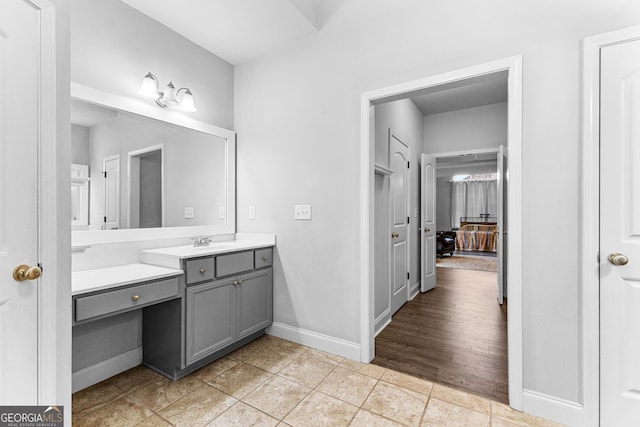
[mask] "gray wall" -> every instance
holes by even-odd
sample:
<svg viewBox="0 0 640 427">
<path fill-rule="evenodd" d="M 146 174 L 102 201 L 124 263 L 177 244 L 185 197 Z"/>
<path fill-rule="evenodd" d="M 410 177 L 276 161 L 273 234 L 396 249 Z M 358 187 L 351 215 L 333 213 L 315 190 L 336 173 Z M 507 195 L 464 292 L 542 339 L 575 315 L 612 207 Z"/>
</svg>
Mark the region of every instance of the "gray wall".
<svg viewBox="0 0 640 427">
<path fill-rule="evenodd" d="M 640 2 L 620 0 L 518 2 L 502 0 L 450 2 L 349 0 L 317 35 L 300 40 L 288 47 L 235 67 L 235 121 L 238 134 L 238 213 L 253 205 L 261 214 L 252 222 L 240 214 L 237 227 L 242 232 L 271 230 L 277 234 L 279 255 L 274 273 L 276 321 L 357 344 L 360 339 L 360 154 L 359 149 L 361 96 L 363 92 L 517 55 L 523 54 L 523 268 L 523 319 L 524 389 L 577 403 L 582 402 L 580 336 L 582 332 L 578 275 L 580 124 L 579 120 L 581 40 L 585 37 L 637 24 Z M 313 202 L 314 218 L 309 222 L 293 221 L 292 205 L 304 201 Z M 545 268 L 540 268 L 541 254 L 547 254 L 550 240 L 556 245 L 555 250 L 566 255 L 561 258 L 544 257 Z"/>
<path fill-rule="evenodd" d="M 484 106 L 449 112 L 424 116 L 424 151 L 431 154 L 494 147 L 507 144 L 507 103 L 499 103 Z"/>
<path fill-rule="evenodd" d="M 89 139 L 89 129 L 90 128 L 71 124 L 71 163 L 76 164 L 89 165 L 90 160 Z"/>
<path fill-rule="evenodd" d="M 234 121 L 234 68 L 230 64 L 118 0 L 71 0 L 71 81 L 108 92 L 140 99 L 138 92 L 143 78 L 149 71 L 158 77 L 161 90 L 171 79 L 177 88 L 189 87 L 193 93 L 198 111 L 188 116 L 232 130 Z"/>
</svg>

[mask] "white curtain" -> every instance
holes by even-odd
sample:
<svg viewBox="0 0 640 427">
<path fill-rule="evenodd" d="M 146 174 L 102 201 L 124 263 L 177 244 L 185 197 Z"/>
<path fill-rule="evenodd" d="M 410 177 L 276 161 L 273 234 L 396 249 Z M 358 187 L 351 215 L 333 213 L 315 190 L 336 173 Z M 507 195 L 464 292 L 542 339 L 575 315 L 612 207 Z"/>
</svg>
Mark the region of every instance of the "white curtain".
<svg viewBox="0 0 640 427">
<path fill-rule="evenodd" d="M 481 214 L 487 214 L 491 217 L 496 217 L 497 213 L 497 180 L 483 180 L 481 181 L 467 181 L 451 182 L 451 218 L 450 222 L 452 228 L 460 228 L 460 217 L 480 217 Z"/>
</svg>

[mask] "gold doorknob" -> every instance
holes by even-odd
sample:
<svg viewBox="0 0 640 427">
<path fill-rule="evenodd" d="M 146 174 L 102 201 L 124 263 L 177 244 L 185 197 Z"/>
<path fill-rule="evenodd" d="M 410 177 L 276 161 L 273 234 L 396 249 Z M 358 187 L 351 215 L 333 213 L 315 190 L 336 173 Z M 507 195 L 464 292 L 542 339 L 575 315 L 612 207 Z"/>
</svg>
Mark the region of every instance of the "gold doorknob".
<svg viewBox="0 0 640 427">
<path fill-rule="evenodd" d="M 18 265 L 13 271 L 13 277 L 15 281 L 35 280 L 41 276 L 41 269 L 37 266 L 31 266 L 22 264 L 24 265 Z"/>
<path fill-rule="evenodd" d="M 137 295 L 132 296 L 132 301 L 135 302 L 139 301 L 140 300 L 140 296 L 136 294 Z"/>
<path fill-rule="evenodd" d="M 396 232 L 392 232 L 391 237 L 394 238 L 400 237 L 398 236 L 400 235 Z"/>
<path fill-rule="evenodd" d="M 432 230 L 429 228 L 425 228 L 424 231 L 426 233 L 430 232 Z"/>
<path fill-rule="evenodd" d="M 607 258 L 610 263 L 617 266 L 622 266 L 627 264 L 628 263 L 628 259 L 624 254 L 618 253 L 610 253 Z"/>
</svg>

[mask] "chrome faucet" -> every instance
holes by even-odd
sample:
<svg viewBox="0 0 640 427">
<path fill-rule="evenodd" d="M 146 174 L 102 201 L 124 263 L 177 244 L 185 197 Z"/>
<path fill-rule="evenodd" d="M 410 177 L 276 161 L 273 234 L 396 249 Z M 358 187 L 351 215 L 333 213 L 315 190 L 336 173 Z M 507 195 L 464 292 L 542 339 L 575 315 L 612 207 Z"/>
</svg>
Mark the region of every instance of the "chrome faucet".
<svg viewBox="0 0 640 427">
<path fill-rule="evenodd" d="M 190 238 L 195 241 L 194 242 L 193 246 L 196 247 L 209 246 L 209 245 L 212 241 L 212 236 L 200 236 L 198 237 L 194 237 Z"/>
</svg>

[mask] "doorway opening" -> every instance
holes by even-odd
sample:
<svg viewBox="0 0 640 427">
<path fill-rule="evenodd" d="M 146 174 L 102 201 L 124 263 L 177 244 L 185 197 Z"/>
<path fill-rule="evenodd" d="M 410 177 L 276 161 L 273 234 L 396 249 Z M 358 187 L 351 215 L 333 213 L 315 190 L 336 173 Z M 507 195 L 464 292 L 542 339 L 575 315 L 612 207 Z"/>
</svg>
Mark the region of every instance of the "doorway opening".
<svg viewBox="0 0 640 427">
<path fill-rule="evenodd" d="M 385 171 L 385 164 L 378 165 L 378 148 L 375 143 L 375 137 L 379 134 L 375 108 L 385 103 L 426 94 L 438 95 L 449 89 L 458 90 L 467 86 L 495 80 L 497 75 L 506 76 L 507 89 L 507 146 L 511 156 L 508 191 L 510 227 L 508 241 L 519 242 L 522 221 L 520 184 L 521 146 L 521 57 L 514 57 L 445 74 L 365 93 L 362 97 L 362 176 L 362 252 L 363 256 L 361 289 L 362 299 L 362 312 L 361 361 L 370 362 L 375 356 L 375 339 L 376 325 L 380 329 L 380 323 L 376 324 L 376 291 L 375 284 L 378 259 L 375 251 L 376 237 L 373 225 L 376 221 L 374 192 L 379 178 L 374 176 L 374 171 Z M 522 339 L 521 264 L 522 260 L 521 247 L 510 243 L 507 274 L 511 284 L 509 290 L 509 325 L 507 349 L 508 359 L 508 372 L 509 404 L 516 409 L 522 409 Z M 421 228 L 418 203 L 410 203 L 408 245 L 416 246 L 421 232 L 427 234 L 431 227 Z M 408 283 L 409 297 L 417 294 L 416 277 L 423 276 L 421 271 Z M 430 239 L 434 245 L 432 252 L 435 256 L 435 239 Z M 390 175 L 394 171 L 386 168 Z M 467 145 L 466 150 L 473 149 Z"/>
<path fill-rule="evenodd" d="M 164 151 L 161 145 L 146 148 L 128 153 L 128 215 L 129 228 L 155 228 L 164 226 L 164 205 L 163 198 L 164 188 L 163 175 Z"/>
<path fill-rule="evenodd" d="M 420 203 L 421 211 L 428 210 L 437 213 L 421 212 L 421 222 L 417 225 L 422 241 L 420 255 L 423 259 L 423 278 L 433 275 L 434 280 L 396 312 L 389 324 L 376 335 L 376 356 L 372 363 L 454 388 L 480 395 L 504 403 L 508 403 L 507 312 L 503 263 L 506 253 L 505 246 L 499 238 L 506 228 L 503 202 L 503 160 L 498 167 L 498 159 L 504 156 L 504 147 L 478 149 L 468 152 L 443 153 L 429 156 L 423 154 L 421 199 L 428 198 L 430 168 L 435 167 L 435 198 Z M 473 122 L 483 122 L 506 141 L 506 119 L 490 121 L 482 115 L 486 109 L 501 109 L 506 117 L 506 98 L 505 101 L 462 111 L 456 110 L 440 114 L 436 121 L 452 121 L 457 126 L 473 126 Z M 456 130 L 442 133 L 449 143 L 454 144 L 456 137 Z M 424 124 L 434 124 L 433 117 Z M 435 234 L 434 239 L 422 237 Z M 473 120 L 466 119 L 471 113 Z"/>
</svg>

